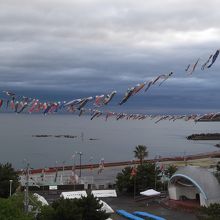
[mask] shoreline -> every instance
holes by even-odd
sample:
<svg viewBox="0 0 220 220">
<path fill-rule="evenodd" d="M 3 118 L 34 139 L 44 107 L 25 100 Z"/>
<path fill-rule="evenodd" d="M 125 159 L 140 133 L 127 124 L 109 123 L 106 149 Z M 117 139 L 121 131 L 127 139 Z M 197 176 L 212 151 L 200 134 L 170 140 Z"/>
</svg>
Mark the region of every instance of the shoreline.
<svg viewBox="0 0 220 220">
<path fill-rule="evenodd" d="M 167 157 L 156 159 L 143 160 L 146 162 L 156 163 L 157 162 L 159 163 L 164 162 L 168 162 L 172 163 L 179 162 L 184 162 L 189 160 L 193 160 L 209 158 L 214 158 L 219 157 L 220 159 L 220 150 L 216 151 L 209 152 L 191 155 L 186 155 L 182 157 Z M 56 167 L 49 167 L 46 169 L 42 168 L 34 169 L 30 170 L 30 174 L 48 173 L 52 173 L 65 170 L 65 171 L 72 170 L 73 168 L 73 166 L 60 166 Z M 136 160 L 134 161 L 126 161 L 112 162 L 108 162 L 104 163 L 104 167 L 106 168 L 130 166 L 133 165 L 138 165 L 140 161 Z M 81 165 L 76 165 L 75 168 L 77 170 L 81 169 L 84 170 L 95 169 L 100 167 L 100 164 L 83 164 L 80 166 Z M 18 171 L 19 174 L 23 173 L 21 172 L 23 171 Z"/>
</svg>

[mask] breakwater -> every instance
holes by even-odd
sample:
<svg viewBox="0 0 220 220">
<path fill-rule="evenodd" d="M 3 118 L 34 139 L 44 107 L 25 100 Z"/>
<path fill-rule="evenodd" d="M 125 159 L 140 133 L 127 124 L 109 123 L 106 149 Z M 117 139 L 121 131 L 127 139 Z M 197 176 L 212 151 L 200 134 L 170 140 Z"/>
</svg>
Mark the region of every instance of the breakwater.
<svg viewBox="0 0 220 220">
<path fill-rule="evenodd" d="M 193 134 L 187 137 L 188 140 L 220 140 L 220 133 L 203 133 L 199 134 Z"/>
</svg>

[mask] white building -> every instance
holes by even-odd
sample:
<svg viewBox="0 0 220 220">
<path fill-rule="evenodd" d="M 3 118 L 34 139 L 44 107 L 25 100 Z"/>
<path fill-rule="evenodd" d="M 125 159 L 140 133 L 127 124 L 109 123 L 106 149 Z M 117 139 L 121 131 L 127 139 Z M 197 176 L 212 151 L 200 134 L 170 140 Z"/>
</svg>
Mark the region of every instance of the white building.
<svg viewBox="0 0 220 220">
<path fill-rule="evenodd" d="M 177 200 L 182 200 L 187 199 L 194 200 L 198 200 L 201 206 L 208 206 L 212 203 L 220 203 L 220 185 L 218 181 L 214 175 L 211 172 L 204 168 L 192 166 L 186 166 L 178 169 L 178 171 L 171 177 L 169 182 L 168 189 L 170 199 Z"/>
</svg>

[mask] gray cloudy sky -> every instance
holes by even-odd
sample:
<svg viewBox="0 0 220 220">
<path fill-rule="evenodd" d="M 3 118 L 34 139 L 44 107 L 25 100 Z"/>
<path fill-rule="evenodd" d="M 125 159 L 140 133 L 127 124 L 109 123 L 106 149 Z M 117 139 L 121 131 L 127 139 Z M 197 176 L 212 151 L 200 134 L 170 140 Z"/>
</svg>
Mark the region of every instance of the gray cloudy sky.
<svg viewBox="0 0 220 220">
<path fill-rule="evenodd" d="M 216 104 L 220 90 L 219 84 L 220 76 L 220 58 L 216 62 L 212 68 L 206 71 L 197 70 L 192 76 L 187 76 L 184 71 L 187 65 L 194 62 L 200 57 L 202 62 L 206 61 L 209 55 L 220 48 L 220 0 L 157 0 L 151 1 L 139 0 L 26 0 L 0 0 L 0 88 L 18 91 L 48 91 L 52 93 L 69 92 L 76 94 L 94 93 L 98 94 L 116 89 L 121 94 L 129 87 L 158 75 L 174 71 L 175 75 L 160 88 L 154 88 L 147 94 L 141 95 L 151 103 L 158 102 L 155 106 L 161 106 L 158 103 L 170 103 L 170 106 L 162 105 L 166 108 L 174 107 L 184 100 L 191 100 L 187 107 L 202 108 L 218 109 L 220 106 Z M 201 101 L 205 101 L 201 107 Z"/>
</svg>

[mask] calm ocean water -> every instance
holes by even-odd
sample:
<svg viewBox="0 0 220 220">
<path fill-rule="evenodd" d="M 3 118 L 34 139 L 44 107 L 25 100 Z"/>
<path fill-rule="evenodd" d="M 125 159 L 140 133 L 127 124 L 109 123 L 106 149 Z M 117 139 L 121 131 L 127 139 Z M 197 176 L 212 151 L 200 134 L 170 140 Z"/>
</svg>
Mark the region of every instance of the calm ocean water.
<svg viewBox="0 0 220 220">
<path fill-rule="evenodd" d="M 115 161 L 132 160 L 134 147 L 139 144 L 143 144 L 149 147 L 149 158 L 153 158 L 157 155 L 166 156 L 183 156 L 184 153 L 189 154 L 207 152 L 217 150 L 213 145 L 219 141 L 188 141 L 185 137 L 193 133 L 220 132 L 220 123 L 214 122 L 199 123 L 180 121 L 171 122 L 169 121 L 163 121 L 157 124 L 152 120 L 147 119 L 142 121 L 130 120 L 121 120 L 117 121 L 113 118 L 106 121 L 102 118 L 95 119 L 91 121 L 89 117 L 85 116 L 81 117 L 70 115 L 31 115 L 25 114 L 21 115 L 0 113 L 0 138 L 1 142 L 0 149 L 0 163 L 10 162 L 18 168 L 24 167 L 24 159 L 29 160 L 32 167 L 36 168 L 38 167 L 53 166 L 57 163 L 60 166 L 64 160 L 66 164 L 72 164 L 72 155 L 76 152 L 82 152 L 82 163 L 89 163 L 90 158 L 93 157 L 93 162 L 98 163 L 102 157 L 107 162 Z M 78 137 L 74 139 L 47 137 L 49 138 L 37 138 L 31 136 L 38 134 L 63 135 L 77 135 Z M 79 162 L 79 156 L 76 156 L 77 162 Z M 84 134 L 83 141 L 80 135 Z M 98 140 L 89 140 L 91 137 Z"/>
</svg>

